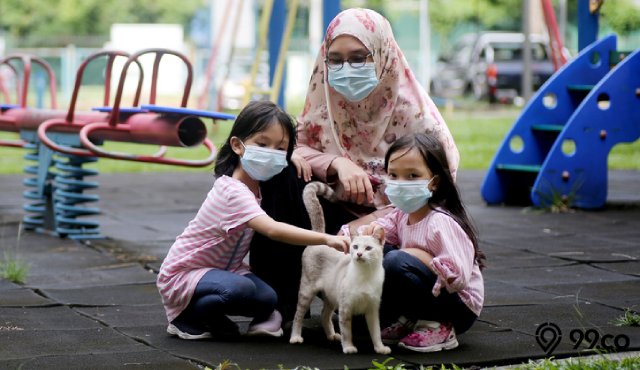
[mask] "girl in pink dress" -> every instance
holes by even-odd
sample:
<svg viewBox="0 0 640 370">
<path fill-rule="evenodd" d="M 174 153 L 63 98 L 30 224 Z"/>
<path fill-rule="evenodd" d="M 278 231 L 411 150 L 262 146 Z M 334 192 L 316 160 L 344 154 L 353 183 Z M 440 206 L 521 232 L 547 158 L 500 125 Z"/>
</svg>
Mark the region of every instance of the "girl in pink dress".
<svg viewBox="0 0 640 370">
<path fill-rule="evenodd" d="M 385 278 L 381 307 L 382 337 L 384 342 L 420 352 L 431 352 L 458 347 L 457 335 L 469 329 L 481 312 L 484 299 L 484 287 L 482 273 L 484 254 L 479 250 L 476 233 L 463 206 L 457 188 L 452 179 L 444 149 L 439 141 L 432 135 L 415 134 L 404 136 L 396 141 L 389 149 L 385 157 L 385 168 L 388 175 L 385 192 L 394 206 L 394 210 L 370 224 L 359 227 L 359 231 L 365 234 L 372 234 L 375 226 L 384 227 L 386 243 L 395 247 L 386 253 L 384 258 Z M 349 227 L 343 227 L 345 234 L 349 234 Z"/>
<path fill-rule="evenodd" d="M 273 220 L 260 207 L 261 196 L 259 182 L 267 180 L 286 168 L 295 144 L 295 133 L 291 117 L 271 102 L 250 102 L 238 116 L 225 143 L 218 153 L 215 166 L 215 182 L 195 217 L 175 240 L 161 266 L 157 280 L 157 286 L 163 302 L 169 324 L 166 332 L 184 339 L 202 339 L 238 330 L 228 315 L 253 317 L 247 335 L 282 336 L 281 315 L 276 309 L 277 296 L 273 288 L 255 275 L 243 261 L 249 250 L 249 245 L 255 231 L 269 239 L 296 245 L 324 244 L 342 251 L 348 250 L 349 239 L 303 229 Z"/>
</svg>

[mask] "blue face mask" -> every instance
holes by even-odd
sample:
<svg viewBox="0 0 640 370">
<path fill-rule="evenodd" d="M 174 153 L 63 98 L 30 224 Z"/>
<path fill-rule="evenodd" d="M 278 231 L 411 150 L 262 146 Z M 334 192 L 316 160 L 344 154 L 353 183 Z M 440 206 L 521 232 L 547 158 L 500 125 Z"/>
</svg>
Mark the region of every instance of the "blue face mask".
<svg viewBox="0 0 640 370">
<path fill-rule="evenodd" d="M 354 68 L 348 63 L 344 63 L 343 68 L 337 71 L 328 70 L 328 81 L 329 85 L 351 102 L 356 102 L 361 100 L 368 96 L 371 92 L 379 83 L 377 77 L 374 63 L 367 63 L 363 66 L 359 68 Z"/>
<path fill-rule="evenodd" d="M 245 149 L 244 154 L 240 159 L 244 171 L 253 179 L 259 181 L 265 181 L 270 179 L 281 172 L 288 164 L 286 158 L 286 151 L 272 149 L 251 145 L 246 146 L 242 143 Z"/>
<path fill-rule="evenodd" d="M 394 206 L 406 213 L 411 213 L 416 211 L 425 205 L 432 196 L 432 192 L 428 187 L 429 184 L 433 179 L 427 180 L 407 181 L 395 180 L 386 180 L 386 186 L 385 193 Z"/>
</svg>

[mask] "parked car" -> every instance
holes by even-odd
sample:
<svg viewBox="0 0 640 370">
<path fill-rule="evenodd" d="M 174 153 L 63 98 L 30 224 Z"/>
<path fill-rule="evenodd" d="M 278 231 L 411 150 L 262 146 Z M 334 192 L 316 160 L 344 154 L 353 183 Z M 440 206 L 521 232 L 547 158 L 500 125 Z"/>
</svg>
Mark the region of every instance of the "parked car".
<svg viewBox="0 0 640 370">
<path fill-rule="evenodd" d="M 525 34 L 512 32 L 484 32 L 477 34 L 468 34 L 462 37 L 455 45 L 452 53 L 442 56 L 439 60 L 431 81 L 431 94 L 446 98 L 460 96 L 466 94 L 472 94 L 477 99 L 486 99 L 492 102 L 513 100 L 517 96 L 521 96 L 521 85 L 523 68 L 522 53 Z M 532 59 L 531 65 L 532 71 L 532 82 L 534 91 L 542 85 L 554 72 L 554 67 L 550 55 L 549 44 L 546 38 L 540 35 L 532 34 L 530 38 Z"/>
</svg>

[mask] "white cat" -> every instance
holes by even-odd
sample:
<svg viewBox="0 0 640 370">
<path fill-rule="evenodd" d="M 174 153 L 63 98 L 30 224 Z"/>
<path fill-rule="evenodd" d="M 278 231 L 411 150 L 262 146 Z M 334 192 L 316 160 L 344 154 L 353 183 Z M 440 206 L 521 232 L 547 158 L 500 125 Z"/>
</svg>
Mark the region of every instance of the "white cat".
<svg viewBox="0 0 640 370">
<path fill-rule="evenodd" d="M 297 308 L 293 323 L 290 343 L 302 343 L 302 323 L 313 299 L 318 293 L 322 293 L 323 305 L 321 320 L 326 335 L 329 340 L 340 340 L 344 354 L 358 353 L 353 343 L 352 328 L 352 316 L 357 315 L 364 315 L 376 353 L 389 354 L 392 350 L 382 343 L 379 318 L 379 309 L 384 279 L 384 270 L 382 266 L 384 237 L 384 230 L 378 227 L 372 236 L 359 235 L 352 238 L 349 255 L 323 245 L 307 246 L 302 257 L 302 273 Z M 341 335 L 336 333 L 331 319 L 336 307 L 339 311 L 339 323 Z M 304 195 L 307 199 L 309 192 L 318 190 L 314 195 L 326 191 L 327 185 L 320 183 L 310 183 L 315 187 Z"/>
</svg>

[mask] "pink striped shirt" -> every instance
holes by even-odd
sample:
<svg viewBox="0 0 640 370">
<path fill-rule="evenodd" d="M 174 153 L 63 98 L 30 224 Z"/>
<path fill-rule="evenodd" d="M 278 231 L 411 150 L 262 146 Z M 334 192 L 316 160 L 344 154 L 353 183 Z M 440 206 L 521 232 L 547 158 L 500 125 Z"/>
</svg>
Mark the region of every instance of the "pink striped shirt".
<svg viewBox="0 0 640 370">
<path fill-rule="evenodd" d="M 240 274 L 249 273 L 249 267 L 242 261 L 249 251 L 249 247 L 254 231 L 245 224 L 252 219 L 265 213 L 260 207 L 260 198 L 256 198 L 249 188 L 238 180 L 225 175 L 216 180 L 195 217 L 175 240 L 161 266 L 157 280 L 157 284 L 169 322 L 173 321 L 187 306 L 199 281 L 205 273 L 211 269 L 219 269 L 231 271 Z"/>
<path fill-rule="evenodd" d="M 438 274 L 438 279 L 432 290 L 433 296 L 438 296 L 443 287 L 450 293 L 456 292 L 473 313 L 479 315 L 483 307 L 484 295 L 484 282 L 478 265 L 475 260 L 473 244 L 459 224 L 450 216 L 442 212 L 432 211 L 423 219 L 417 223 L 408 225 L 408 214 L 397 209 L 374 221 L 384 228 L 386 241 L 403 249 L 412 248 L 419 248 L 432 255 L 433 259 L 429 267 Z M 348 228 L 342 227 L 343 232 L 348 235 Z"/>
</svg>

